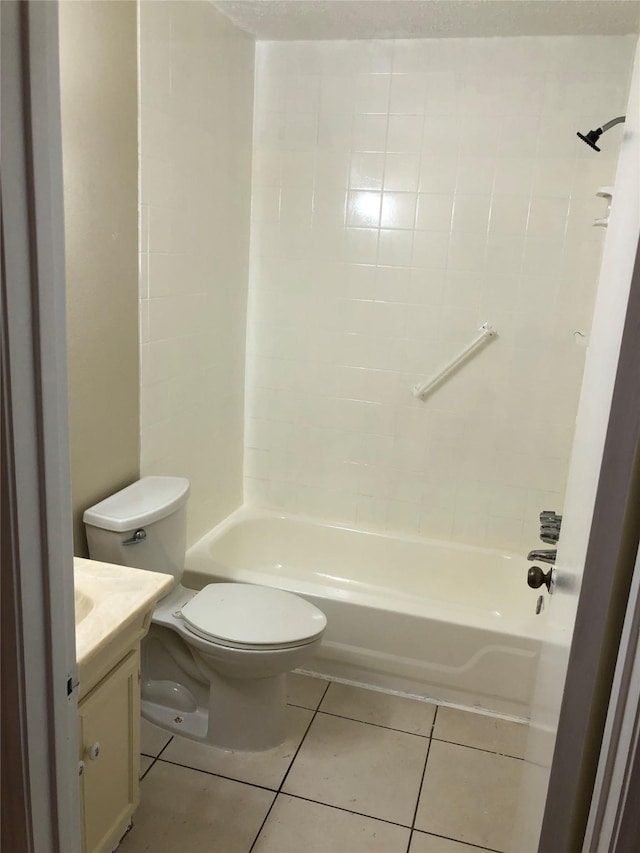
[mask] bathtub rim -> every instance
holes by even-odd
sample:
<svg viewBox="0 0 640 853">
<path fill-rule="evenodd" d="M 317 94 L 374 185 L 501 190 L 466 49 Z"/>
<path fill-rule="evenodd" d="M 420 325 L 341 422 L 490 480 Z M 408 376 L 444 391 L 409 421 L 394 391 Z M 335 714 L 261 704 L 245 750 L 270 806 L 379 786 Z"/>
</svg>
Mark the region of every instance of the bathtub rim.
<svg viewBox="0 0 640 853">
<path fill-rule="evenodd" d="M 271 585 L 299 595 L 331 599 L 370 609 L 380 609 L 445 623 L 455 623 L 483 630 L 488 630 L 507 637 L 519 637 L 529 641 L 540 642 L 546 635 L 548 621 L 523 611 L 510 614 L 503 619 L 497 619 L 486 610 L 463 607 L 455 601 L 449 602 L 429 603 L 406 594 L 399 597 L 400 607 L 384 607 L 378 595 L 359 591 L 353 598 L 346 598 L 335 588 L 310 582 L 301 577 L 289 576 L 281 579 L 262 570 L 226 567 L 234 577 L 223 576 L 223 580 Z M 188 549 L 185 561 L 185 575 L 193 574 L 201 578 L 204 573 L 201 567 L 190 565 L 189 554 L 196 554 L 199 562 L 207 559 L 209 545 L 229 531 L 246 521 L 263 520 L 302 522 L 325 529 L 336 529 L 357 535 L 366 534 L 394 543 L 399 541 L 419 546 L 433 546 L 453 550 L 466 555 L 481 555 L 494 558 L 523 560 L 520 554 L 407 534 L 397 535 L 389 531 L 379 532 L 315 517 L 244 505 L 233 512 L 209 531 Z M 211 582 L 221 578 L 215 569 L 225 565 L 212 560 Z"/>
<path fill-rule="evenodd" d="M 254 520 L 285 520 L 305 522 L 317 526 L 342 530 L 349 532 L 382 538 L 389 541 L 401 541 L 414 544 L 449 548 L 466 553 L 479 553 L 483 555 L 510 559 L 514 558 L 522 559 L 522 555 L 515 552 L 455 542 L 445 539 L 440 539 L 401 532 L 385 531 L 364 527 L 358 527 L 353 523 L 343 522 L 270 508 L 254 507 L 245 504 L 232 511 L 232 512 L 187 548 L 187 554 L 206 541 L 217 538 L 243 521 Z"/>
</svg>

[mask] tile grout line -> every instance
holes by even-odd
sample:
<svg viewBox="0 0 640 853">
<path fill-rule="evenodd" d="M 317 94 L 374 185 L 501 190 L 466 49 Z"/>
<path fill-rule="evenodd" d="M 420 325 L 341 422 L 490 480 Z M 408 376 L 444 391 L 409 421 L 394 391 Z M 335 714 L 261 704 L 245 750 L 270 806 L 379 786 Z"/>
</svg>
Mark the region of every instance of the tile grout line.
<svg viewBox="0 0 640 853">
<path fill-rule="evenodd" d="M 331 684 L 329 680 L 323 693 L 304 733 L 289 765 L 279 785 L 272 802 L 259 828 L 249 849 L 248 853 L 253 853 L 254 848 L 267 821 L 276 802 L 284 784 L 303 744 L 317 714 L 320 706 Z"/>
<path fill-rule="evenodd" d="M 420 799 L 426 773 L 428 760 L 432 743 L 432 738 L 435 727 L 439 706 L 436 705 L 434 716 L 431 727 L 429 741 L 421 778 L 417 794 L 416 803 L 410 829 L 407 849 L 407 853 L 409 853 L 415 828 L 415 822 L 417 815 L 420 802 Z"/>
<path fill-rule="evenodd" d="M 439 742 L 446 743 L 505 757 L 512 758 L 515 760 L 525 761 L 524 757 L 514 755 L 510 753 L 493 750 L 483 747 L 475 746 L 471 744 L 453 740 L 449 740 L 442 737 L 436 737 L 433 733 L 434 725 L 432 725 L 431 734 L 423 734 L 402 729 L 353 717 L 324 710 L 317 708 L 317 713 L 364 724 L 400 733 L 422 738 L 435 740 Z M 315 710 L 302 705 L 296 705 L 292 703 L 287 704 L 293 707 L 296 707 L 307 710 Z M 436 708 L 441 707 L 437 705 Z"/>
<path fill-rule="evenodd" d="M 320 707 L 331 685 L 331 681 L 328 681 L 327 685 L 317 706 L 301 740 L 297 748 L 293 758 L 289 765 L 285 774 L 284 775 L 278 788 L 278 792 L 279 794 L 287 778 L 295 760 L 304 742 L 312 724 L 319 712 Z"/>
<path fill-rule="evenodd" d="M 387 730 L 422 738 L 428 740 L 432 736 L 429 734 L 421 734 L 417 732 L 412 732 L 407 730 L 359 719 L 355 717 L 351 717 L 333 712 L 318 710 L 318 713 L 340 719 L 344 719 L 355 722 Z"/>
<path fill-rule="evenodd" d="M 255 788 L 273 793 L 277 793 L 277 789 L 273 788 L 253 782 L 249 782 L 230 776 L 221 773 L 203 769 L 180 763 L 166 759 L 156 759 L 164 764 L 167 764 L 173 767 L 178 767 L 198 773 L 211 776 L 233 782 L 238 784 Z"/>
<path fill-rule="evenodd" d="M 488 848 L 448 836 L 432 833 L 422 830 L 414 830 L 417 832 L 436 838 L 455 842 L 457 844 L 462 844 L 468 846 L 473 850 L 483 851 L 483 853 L 506 853 L 506 851 L 500 851 L 493 848 Z"/>
<path fill-rule="evenodd" d="M 174 738 L 173 734 L 167 742 L 158 753 L 156 757 L 156 759 L 158 759 L 172 742 Z"/>
<path fill-rule="evenodd" d="M 357 811 L 318 800 L 314 800 L 304 796 L 287 792 L 283 792 L 287 797 L 318 805 L 322 807 L 340 811 L 344 813 L 361 817 L 370 820 L 405 829 L 410 829 L 409 825 L 393 821 L 366 813 Z"/>
<path fill-rule="evenodd" d="M 149 766 L 139 778 L 140 783 L 148 774 L 157 761 L 157 758 L 152 758 L 151 764 Z M 151 757 L 149 756 L 143 756 L 146 757 Z"/>
<path fill-rule="evenodd" d="M 471 745 L 456 741 L 446 740 L 440 737 L 432 737 L 432 739 L 440 743 L 444 743 L 483 752 L 492 755 L 496 755 L 502 757 L 506 757 L 514 760 L 525 761 L 524 757 L 515 756 L 510 754 Z"/>
<path fill-rule="evenodd" d="M 147 769 L 140 778 L 139 781 L 141 781 L 148 775 L 150 771 L 158 760 L 160 756 L 173 740 L 174 736 L 172 734 L 167 742 L 155 756 L 146 755 L 145 753 L 140 752 L 140 757 L 144 756 L 152 759 L 151 763 Z"/>
</svg>

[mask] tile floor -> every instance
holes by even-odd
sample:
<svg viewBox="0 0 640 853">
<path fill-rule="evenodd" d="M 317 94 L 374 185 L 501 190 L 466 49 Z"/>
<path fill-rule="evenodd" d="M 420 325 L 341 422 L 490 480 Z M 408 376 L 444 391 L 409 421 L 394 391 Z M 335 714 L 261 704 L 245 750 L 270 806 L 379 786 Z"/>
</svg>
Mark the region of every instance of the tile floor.
<svg viewBox="0 0 640 853">
<path fill-rule="evenodd" d="M 134 826 L 119 848 L 122 853 L 395 853 L 471 853 L 480 849 L 508 853 L 526 739 L 526 726 L 459 710 L 295 674 L 289 676 L 289 739 L 280 747 L 264 753 L 231 753 L 170 735 L 142 721 L 141 804 L 134 818 Z"/>
</svg>

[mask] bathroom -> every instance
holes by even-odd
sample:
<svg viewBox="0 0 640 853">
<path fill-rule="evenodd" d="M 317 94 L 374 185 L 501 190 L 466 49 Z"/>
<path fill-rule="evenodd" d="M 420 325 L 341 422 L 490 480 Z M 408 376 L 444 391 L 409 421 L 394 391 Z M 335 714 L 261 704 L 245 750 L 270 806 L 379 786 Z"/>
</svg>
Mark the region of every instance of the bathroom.
<svg viewBox="0 0 640 853">
<path fill-rule="evenodd" d="M 612 128 L 596 153 L 575 136 L 627 111 L 637 42 L 638 20 L 601 12 L 587 22 L 561 2 L 553 14 L 500 14 L 457 2 L 455 16 L 429 1 L 402 16 L 389 4 L 313 3 L 140 2 L 60 4 L 61 99 L 65 185 L 71 457 L 75 554 L 87 556 L 82 517 L 85 509 L 143 476 L 188 477 L 187 585 L 198 589 L 218 576 L 205 557 L 218 541 L 239 577 L 245 548 L 266 563 L 263 574 L 238 578 L 261 584 L 278 567 L 283 587 L 313 600 L 328 616 L 325 650 L 290 680 L 288 740 L 271 753 L 222 756 L 148 726 L 143 727 L 141 805 L 121 850 L 346 850 L 515 851 L 534 849 L 517 789 L 526 748 L 526 721 L 534 712 L 538 654 L 550 613 L 534 614 L 540 591 L 526 587 L 527 553 L 540 545 L 540 511 L 568 512 L 571 455 L 606 229 L 593 223 L 605 217 L 621 149 L 624 128 Z M 501 779 L 467 824 L 465 793 L 440 823 L 426 803 L 452 799 L 433 767 L 460 766 L 460 786 Z M 423 398 L 412 393 L 473 341 L 485 323 L 496 333 Z M 509 646 L 466 677 L 443 677 L 474 657 L 480 632 L 484 649 Z M 360 574 L 332 577 L 328 559 L 348 553 Z M 327 769 L 327 753 L 352 749 L 364 763 Z M 335 772 L 347 779 L 342 791 L 324 790 L 318 779 Z M 423 560 L 447 563 L 451 578 L 423 569 Z M 280 547 L 302 568 L 296 576 L 277 554 Z M 423 657 L 416 649 L 428 636 L 434 648 Z M 212 821 L 195 819 L 209 804 Z"/>
</svg>

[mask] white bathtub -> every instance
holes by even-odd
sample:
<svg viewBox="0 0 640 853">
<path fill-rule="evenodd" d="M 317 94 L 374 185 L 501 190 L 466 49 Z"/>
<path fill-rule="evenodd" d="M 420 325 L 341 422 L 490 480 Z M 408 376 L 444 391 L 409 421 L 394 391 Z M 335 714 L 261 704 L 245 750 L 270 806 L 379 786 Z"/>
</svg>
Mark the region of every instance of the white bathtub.
<svg viewBox="0 0 640 853">
<path fill-rule="evenodd" d="M 246 508 L 238 510 L 187 551 L 184 585 L 198 589 L 211 582 L 228 580 L 261 584 L 293 591 L 319 606 L 328 617 L 328 627 L 320 650 L 312 665 L 317 674 L 519 717 L 528 717 L 544 617 L 534 615 L 537 594 L 526 586 L 526 560 L 521 556 L 420 538 L 373 533 L 305 518 Z"/>
</svg>

